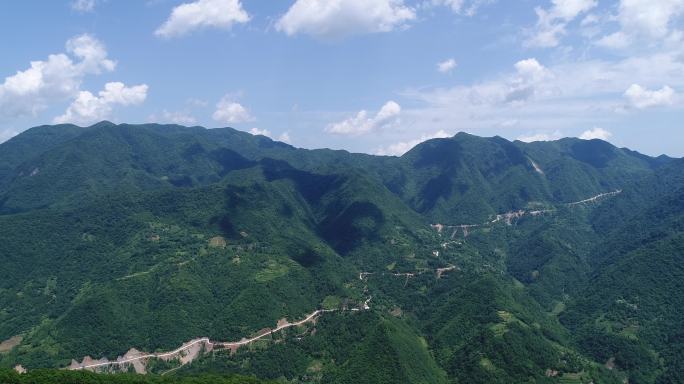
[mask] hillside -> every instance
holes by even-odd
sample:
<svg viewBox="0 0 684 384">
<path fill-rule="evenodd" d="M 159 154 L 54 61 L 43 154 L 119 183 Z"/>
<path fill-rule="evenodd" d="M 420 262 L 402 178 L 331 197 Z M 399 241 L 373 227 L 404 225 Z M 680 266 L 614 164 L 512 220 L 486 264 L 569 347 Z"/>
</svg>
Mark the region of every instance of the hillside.
<svg viewBox="0 0 684 384">
<path fill-rule="evenodd" d="M 528 144 L 465 134 L 423 142 L 401 157 L 385 157 L 326 150 L 306 150 L 228 128 L 216 129 L 170 125 L 120 125 L 104 122 L 85 128 L 68 125 L 36 127 L 0 145 L 0 258 L 6 278 L 0 279 L 0 340 L 13 340 L 0 349 L 0 368 L 71 368 L 113 372 L 134 370 L 183 377 L 206 373 L 254 375 L 261 379 L 333 383 L 490 383 L 529 382 L 664 383 L 681 381 L 682 324 L 677 314 L 682 305 L 684 172 L 682 160 L 650 157 L 597 140 L 566 139 Z"/>
</svg>

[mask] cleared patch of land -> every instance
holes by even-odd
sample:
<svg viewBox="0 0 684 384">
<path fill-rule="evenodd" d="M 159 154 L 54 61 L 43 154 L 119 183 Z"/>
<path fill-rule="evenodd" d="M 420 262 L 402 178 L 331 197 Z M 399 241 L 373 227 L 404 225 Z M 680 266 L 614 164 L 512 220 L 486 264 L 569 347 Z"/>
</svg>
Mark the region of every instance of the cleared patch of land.
<svg viewBox="0 0 684 384">
<path fill-rule="evenodd" d="M 0 343 L 0 353 L 3 353 L 8 352 L 20 344 L 24 337 L 20 336 L 13 336 L 13 337 Z"/>
</svg>

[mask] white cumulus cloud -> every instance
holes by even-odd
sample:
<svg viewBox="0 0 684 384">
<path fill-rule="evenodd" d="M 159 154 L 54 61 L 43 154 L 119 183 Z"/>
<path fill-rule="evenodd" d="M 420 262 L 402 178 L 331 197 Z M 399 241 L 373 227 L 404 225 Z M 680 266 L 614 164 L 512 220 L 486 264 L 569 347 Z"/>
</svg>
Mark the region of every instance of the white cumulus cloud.
<svg viewBox="0 0 684 384">
<path fill-rule="evenodd" d="M 671 87 L 667 86 L 662 87 L 660 90 L 650 90 L 637 84 L 633 84 L 625 91 L 624 95 L 629 101 L 631 105 L 639 109 L 642 109 L 651 107 L 671 105 L 674 103 L 675 93 Z"/>
<path fill-rule="evenodd" d="M 596 127 L 595 128 L 583 132 L 579 137 L 580 139 L 587 140 L 597 139 L 604 140 L 608 140 L 612 135 L 612 133 L 602 128 Z"/>
<path fill-rule="evenodd" d="M 326 127 L 325 131 L 332 134 L 347 135 L 361 135 L 370 133 L 386 127 L 398 124 L 401 112 L 401 108 L 399 104 L 393 101 L 387 101 L 375 116 L 370 116 L 366 110 L 362 110 L 352 117 L 340 122 L 331 124 Z"/>
<path fill-rule="evenodd" d="M 68 52 L 77 58 L 81 60 L 76 66 L 83 73 L 89 73 L 98 74 L 104 71 L 113 71 L 117 63 L 107 58 L 108 54 L 104 46 L 100 41 L 89 35 L 85 34 L 73 38 L 67 41 L 66 46 Z"/>
<path fill-rule="evenodd" d="M 231 96 L 226 96 L 217 103 L 215 111 L 212 116 L 214 120 L 224 123 L 228 123 L 232 124 L 248 122 L 255 120 L 250 113 L 249 110 L 239 103 L 232 100 Z"/>
<path fill-rule="evenodd" d="M 403 26 L 408 22 L 416 18 L 415 9 L 405 5 L 403 0 L 297 0 L 281 18 L 276 22 L 276 29 L 289 35 L 305 34 L 324 39 L 338 39 L 357 34 L 388 32 Z"/>
<path fill-rule="evenodd" d="M 438 71 L 442 73 L 449 73 L 453 71 L 457 66 L 455 59 L 451 58 L 449 59 L 438 63 L 437 66 Z"/>
<path fill-rule="evenodd" d="M 382 148 L 378 148 L 375 152 L 377 155 L 392 156 L 400 156 L 404 154 L 410 150 L 417 145 L 423 142 L 431 139 L 440 138 L 447 138 L 452 136 L 443 130 L 440 130 L 434 133 L 422 136 L 418 139 L 394 143 Z"/>
<path fill-rule="evenodd" d="M 103 90 L 99 92 L 97 96 L 88 91 L 83 91 L 79 92 L 78 96 L 71 104 L 63 115 L 54 118 L 54 123 L 71 123 L 84 125 L 96 122 L 109 117 L 115 105 L 127 106 L 140 104 L 144 102 L 147 96 L 148 86 L 144 84 L 130 87 L 126 87 L 122 82 L 111 82 L 106 84 Z"/>
<path fill-rule="evenodd" d="M 116 63 L 108 58 L 107 52 L 103 44 L 92 36 L 86 34 L 72 38 L 66 42 L 66 53 L 52 54 L 45 60 L 32 61 L 29 68 L 18 72 L 12 76 L 6 77 L 4 82 L 0 84 L 0 117 L 15 117 L 34 114 L 46 108 L 49 104 L 65 100 L 77 95 L 85 75 L 96 74 L 114 70 Z"/>
<path fill-rule="evenodd" d="M 250 16 L 244 9 L 240 0 L 199 0 L 194 2 L 181 4 L 173 9 L 169 17 L 155 32 L 156 36 L 167 37 L 172 37 L 184 35 L 194 30 L 209 27 L 228 29 L 235 24 L 242 24 L 246 23 L 250 20 Z"/>
<path fill-rule="evenodd" d="M 521 76 L 527 79 L 537 80 L 542 78 L 546 76 L 547 71 L 545 67 L 535 58 L 530 58 L 522 60 L 515 63 L 514 67 Z"/>
<path fill-rule="evenodd" d="M 539 92 L 537 87 L 552 76 L 551 72 L 534 58 L 530 58 L 519 61 L 514 65 L 517 75 L 509 79 L 503 90 L 503 101 L 509 103 L 515 104 L 524 102 L 533 97 Z"/>
</svg>

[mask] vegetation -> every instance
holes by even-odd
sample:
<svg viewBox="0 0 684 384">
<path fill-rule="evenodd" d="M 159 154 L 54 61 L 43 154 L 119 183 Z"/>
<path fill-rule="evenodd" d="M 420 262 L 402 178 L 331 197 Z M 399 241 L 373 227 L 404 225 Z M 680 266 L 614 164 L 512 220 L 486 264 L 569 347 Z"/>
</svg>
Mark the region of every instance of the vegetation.
<svg viewBox="0 0 684 384">
<path fill-rule="evenodd" d="M 497 383 L 523 382 L 666 383 L 682 381 L 684 278 L 684 162 L 663 157 L 651 158 L 601 142 L 571 139 L 529 144 L 462 134 L 421 144 L 402 157 L 379 157 L 326 150 L 305 150 L 226 128 L 214 130 L 156 125 L 116 125 L 105 122 L 86 128 L 71 126 L 36 127 L 0 146 L 0 252 L 0 341 L 22 335 L 21 343 L 0 350 L 0 368 L 10 369 L 18 363 L 29 369 L 28 375 L 0 372 L 0 382 L 132 382 L 141 383 L 258 382 L 235 374 L 285 382 L 318 383 Z M 234 351 L 217 350 L 181 367 L 177 361 L 149 362 L 147 370 L 159 376 L 101 375 L 39 369 L 64 367 L 85 357 L 116 359 L 131 348 L 151 352 L 172 350 L 191 339 L 206 337 L 216 341 L 236 341 L 274 327 L 281 319 L 300 320 L 317 309 L 329 310 L 312 323 L 286 329 Z M 567 204 L 617 189 L 621 194 L 581 204 Z M 494 222 L 497 214 L 520 210 L 528 213 Z M 429 226 L 438 223 L 446 225 L 440 233 Z M 461 224 L 477 225 L 464 233 Z"/>
<path fill-rule="evenodd" d="M 0 381 L 4 384 L 108 384 L 213 384 L 257 384 L 266 382 L 254 378 L 235 376 L 211 376 L 205 375 L 194 377 L 176 378 L 178 377 L 169 378 L 154 376 L 145 376 L 128 374 L 106 375 L 100 375 L 88 372 L 79 372 L 48 370 L 38 370 L 25 374 L 19 374 L 13 371 L 7 370 L 0 370 Z"/>
</svg>

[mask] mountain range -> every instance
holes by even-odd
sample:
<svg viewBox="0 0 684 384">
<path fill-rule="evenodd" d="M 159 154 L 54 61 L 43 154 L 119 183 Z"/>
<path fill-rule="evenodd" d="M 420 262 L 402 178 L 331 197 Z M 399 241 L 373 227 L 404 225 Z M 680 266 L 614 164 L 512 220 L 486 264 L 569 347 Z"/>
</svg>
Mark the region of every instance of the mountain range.
<svg viewBox="0 0 684 384">
<path fill-rule="evenodd" d="M 562 139 L 557 141 L 528 143 L 464 134 L 423 142 L 401 157 L 377 156 L 324 149 L 308 150 L 229 128 L 211 129 L 173 125 L 118 125 L 106 121 L 87 127 L 64 125 L 34 127 L 0 145 L 0 342 L 0 368 L 66 368 L 104 372 L 133 371 L 187 377 L 203 374 L 239 374 L 279 382 L 312 383 L 684 383 L 684 261 L 684 159 L 651 157 L 599 140 Z"/>
</svg>

